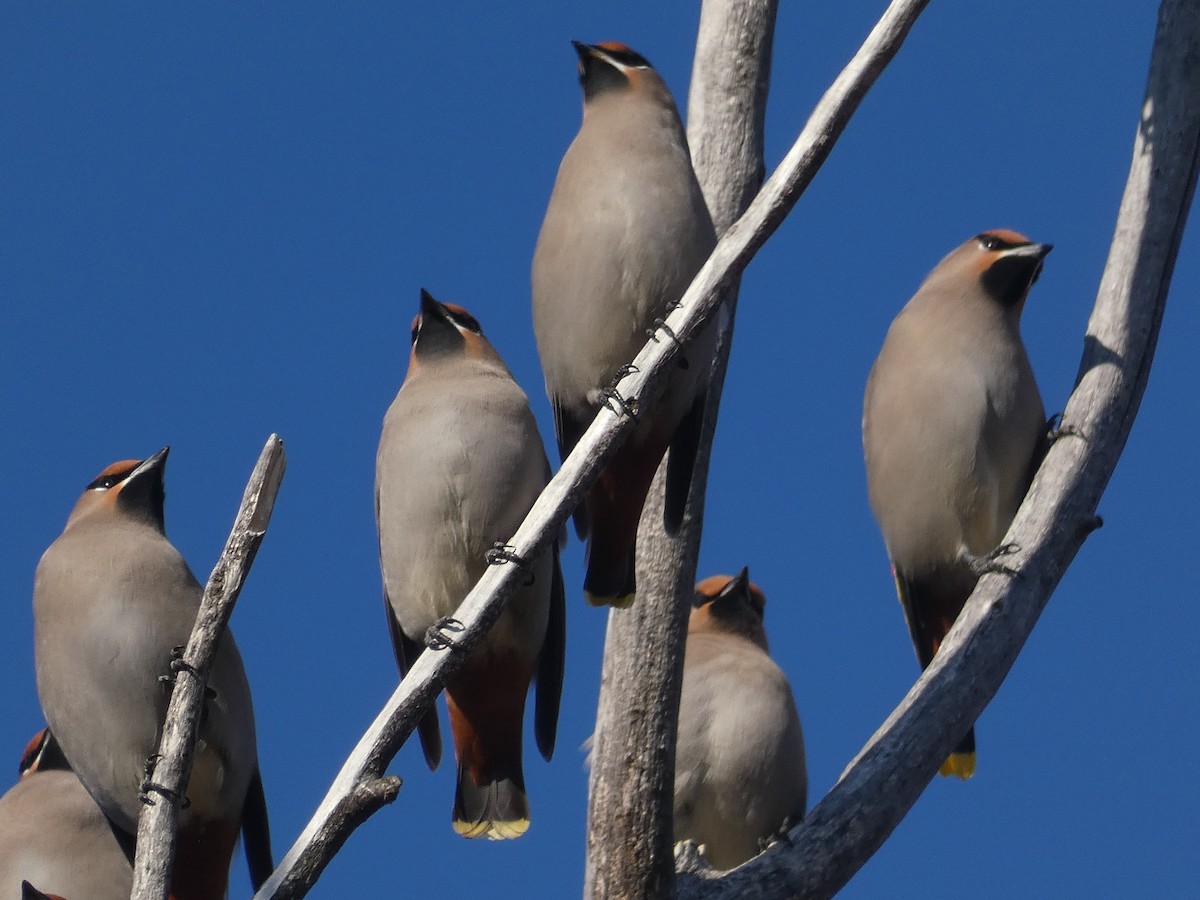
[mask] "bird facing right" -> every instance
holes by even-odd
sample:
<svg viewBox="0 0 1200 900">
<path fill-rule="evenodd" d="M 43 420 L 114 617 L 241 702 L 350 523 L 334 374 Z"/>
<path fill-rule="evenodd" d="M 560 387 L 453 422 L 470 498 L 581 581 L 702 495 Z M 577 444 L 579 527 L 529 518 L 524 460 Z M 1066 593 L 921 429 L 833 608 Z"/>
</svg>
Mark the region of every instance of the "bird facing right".
<svg viewBox="0 0 1200 900">
<path fill-rule="evenodd" d="M 870 503 L 884 539 L 907 623 L 922 669 L 928 666 L 1006 533 L 1044 453 L 1046 428 L 1042 402 L 1019 330 L 1025 300 L 1051 248 L 1007 229 L 985 231 L 955 249 L 932 271 L 893 322 L 869 376 L 865 394 L 862 429 Z M 975 766 L 974 732 L 971 727 L 941 769 L 943 775 L 971 776 Z"/>
<path fill-rule="evenodd" d="M 584 96 L 583 122 L 561 163 L 531 263 L 533 322 L 547 392 L 552 403 L 559 453 L 565 459 L 605 402 L 605 391 L 646 342 L 658 319 L 665 319 L 716 245 L 714 228 L 692 165 L 685 135 L 676 106 L 663 80 L 644 58 L 620 43 L 575 44 Z M 710 324 L 684 349 L 663 393 L 652 407 L 638 410 L 638 426 L 610 460 L 574 515 L 580 536 L 588 539 L 584 596 L 593 604 L 629 605 L 635 596 L 634 549 L 641 510 L 657 468 L 668 450 L 663 526 L 673 535 L 681 526 L 697 451 L 716 332 Z"/>
<path fill-rule="evenodd" d="M 707 859 L 718 869 L 734 868 L 758 853 L 763 843 L 800 820 L 805 812 L 807 781 L 803 733 L 787 677 L 769 655 L 763 623 L 765 597 L 745 568 L 735 577 L 715 575 L 698 583 L 688 628 L 677 737 L 674 808 L 674 839 L 690 839 L 705 846 Z"/>
<path fill-rule="evenodd" d="M 71 767 L 112 822 L 127 835 L 136 834 L 147 761 L 157 751 L 171 689 L 173 649 L 188 643 L 204 593 L 178 550 L 167 540 L 164 521 L 166 447 L 146 460 L 124 460 L 108 466 L 87 487 L 73 509 L 61 536 L 45 551 L 36 569 L 34 596 L 35 658 L 38 692 L 46 718 Z M 249 685 L 233 635 L 225 628 L 208 675 L 205 706 L 183 807 L 172 877 L 172 892 L 176 900 L 218 900 L 225 895 L 231 858 L 241 831 L 255 889 L 273 871 L 266 806 L 259 774 L 254 720 Z"/>
</svg>

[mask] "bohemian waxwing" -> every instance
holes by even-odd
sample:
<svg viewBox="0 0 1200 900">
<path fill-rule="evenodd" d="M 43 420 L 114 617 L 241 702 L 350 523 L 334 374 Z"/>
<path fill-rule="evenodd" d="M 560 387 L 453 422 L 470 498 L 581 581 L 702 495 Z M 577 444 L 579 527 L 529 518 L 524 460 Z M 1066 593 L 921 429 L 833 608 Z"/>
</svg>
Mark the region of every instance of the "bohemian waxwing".
<svg viewBox="0 0 1200 900">
<path fill-rule="evenodd" d="M 549 479 L 549 464 L 528 400 L 471 315 L 456 305 L 442 304 L 422 290 L 420 311 L 412 325 L 412 347 L 407 375 L 385 418 L 377 456 L 376 509 L 387 615 L 400 671 L 406 672 L 423 648 L 427 630 L 455 611 L 488 567 L 487 552 L 513 535 Z M 445 687 L 458 767 L 452 827 L 464 837 L 517 838 L 529 827 L 529 810 L 522 773 L 522 725 L 526 698 L 532 678 L 537 677 L 535 732 L 538 748 L 547 760 L 553 752 L 563 672 L 566 615 L 557 547 L 528 563 L 528 578 L 482 643 Z M 427 761 L 435 769 L 442 751 L 435 709 L 421 723 L 420 734 Z"/>
<path fill-rule="evenodd" d="M 674 839 L 690 839 L 705 846 L 708 859 L 718 869 L 731 869 L 757 854 L 765 842 L 804 817 L 807 783 L 804 740 L 795 704 L 786 675 L 769 656 L 763 622 L 765 599 L 744 568 L 738 576 L 712 576 L 698 583 L 688 628 L 678 727 L 674 792 Z"/>
<path fill-rule="evenodd" d="M 46 728 L 32 740 L 21 761 L 19 782 L 0 798 L 0 899 L 9 900 L 21 897 L 56 896 L 94 900 L 127 900 L 132 890 L 132 839 L 115 829 L 72 771 Z M 41 892 L 22 891 L 22 881 L 30 882 Z"/>
<path fill-rule="evenodd" d="M 691 163 L 684 130 L 667 86 L 644 58 L 620 43 L 575 44 L 584 96 L 582 127 L 562 160 L 538 240 L 532 264 L 533 322 L 561 457 L 566 457 L 605 402 L 603 392 L 646 342 L 657 318 L 665 318 L 716 245 L 714 228 Z M 711 325 L 684 351 L 663 395 L 652 408 L 639 410 L 639 425 L 609 462 L 575 514 L 577 531 L 588 540 L 585 594 L 590 603 L 627 606 L 635 595 L 634 552 L 638 519 L 655 472 L 669 446 L 664 523 L 669 533 L 677 533 L 684 512 L 699 439 L 716 330 Z"/>
<path fill-rule="evenodd" d="M 71 512 L 64 532 L 45 552 L 36 570 L 34 599 L 36 680 L 44 713 L 73 770 L 117 829 L 135 835 L 148 759 L 157 751 L 169 696 L 174 649 L 185 645 L 192 631 L 203 591 L 164 531 L 164 473 L 168 447 L 144 461 L 128 460 L 109 465 L 88 487 Z M 223 898 L 239 829 L 243 832 L 252 881 L 257 888 L 273 869 L 265 802 L 259 772 L 250 692 L 237 646 L 228 630 L 219 645 L 207 682 L 207 697 L 180 826 L 171 890 L 175 898 Z"/>
<path fill-rule="evenodd" d="M 1023 306 L 1051 248 L 1008 230 L 993 230 L 968 240 L 938 263 L 893 322 L 868 379 L 864 400 L 863 437 L 870 503 L 884 537 L 900 599 L 921 667 L 928 666 L 1010 525 L 1044 453 L 1046 429 L 1042 402 L 1018 327 Z M 969 778 L 975 767 L 974 731 L 970 729 L 942 767 L 941 774 Z"/>
</svg>

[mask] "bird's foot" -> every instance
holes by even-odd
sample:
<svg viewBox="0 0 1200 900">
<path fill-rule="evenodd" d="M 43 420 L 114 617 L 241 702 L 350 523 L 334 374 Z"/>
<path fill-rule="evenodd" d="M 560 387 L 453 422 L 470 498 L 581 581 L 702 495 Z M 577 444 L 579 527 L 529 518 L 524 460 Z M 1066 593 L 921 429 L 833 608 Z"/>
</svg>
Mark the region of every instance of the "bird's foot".
<svg viewBox="0 0 1200 900">
<path fill-rule="evenodd" d="M 782 822 L 776 831 L 759 840 L 759 852 L 763 852 L 771 846 L 778 843 L 791 844 L 791 830 L 801 822 L 802 816 L 788 815 Z"/>
<path fill-rule="evenodd" d="M 1059 439 L 1065 437 L 1077 437 L 1085 439 L 1083 432 L 1073 425 L 1065 424 L 1063 413 L 1056 413 L 1048 418 L 1046 422 L 1046 440 L 1052 444 Z"/>
<path fill-rule="evenodd" d="M 618 415 L 627 415 L 636 421 L 638 417 L 638 402 L 636 398 L 627 398 L 618 391 L 618 385 L 626 377 L 639 371 L 637 367 L 631 364 L 627 364 L 620 367 L 617 371 L 612 383 L 599 391 L 605 405 L 613 412 Z"/>
<path fill-rule="evenodd" d="M 675 843 L 673 848 L 676 872 L 698 872 L 712 869 L 713 867 L 706 855 L 706 846 L 689 839 L 685 839 Z"/>
<path fill-rule="evenodd" d="M 438 620 L 426 630 L 425 637 L 426 646 L 433 650 L 459 650 L 459 643 L 450 637 L 450 633 L 458 634 L 465 630 L 463 623 L 455 618 L 447 616 Z"/>
<path fill-rule="evenodd" d="M 526 572 L 526 579 L 523 586 L 529 586 L 534 583 L 535 577 L 528 561 L 516 553 L 512 546 L 501 542 L 495 542 L 492 547 L 485 554 L 485 559 L 489 565 L 500 565 L 506 563 L 511 563 Z"/>
<path fill-rule="evenodd" d="M 1020 576 L 1019 571 L 1001 562 L 1001 558 L 1017 553 L 1021 550 L 1019 545 L 1012 543 L 999 545 L 989 553 L 982 556 L 964 555 L 965 560 L 971 568 L 976 577 L 981 577 L 986 574 L 1001 574 L 1016 578 Z"/>
</svg>

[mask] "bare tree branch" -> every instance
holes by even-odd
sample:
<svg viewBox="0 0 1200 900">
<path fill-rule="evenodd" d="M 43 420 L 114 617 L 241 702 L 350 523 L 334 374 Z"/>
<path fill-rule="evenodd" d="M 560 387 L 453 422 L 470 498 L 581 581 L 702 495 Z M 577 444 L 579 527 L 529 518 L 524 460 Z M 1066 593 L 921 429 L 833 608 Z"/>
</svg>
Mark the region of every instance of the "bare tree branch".
<svg viewBox="0 0 1200 900">
<path fill-rule="evenodd" d="M 1088 327 L 1078 383 L 1064 413 L 1065 434 L 1053 445 L 1005 541 L 1020 548 L 1005 560 L 1019 575 L 986 574 L 928 670 L 846 770 L 838 784 L 793 833 L 791 844 L 780 844 L 724 877 L 701 871 L 678 878 L 679 898 L 820 898 L 832 896 L 869 859 L 911 807 L 953 745 L 995 694 L 1063 573 L 1088 534 L 1100 523 L 1094 513 L 1128 435 L 1146 385 L 1174 263 L 1195 187 L 1200 149 L 1200 1 L 1164 0 L 1160 9 L 1146 95 L 1110 254 Z"/>
<path fill-rule="evenodd" d="M 686 346 L 717 308 L 721 296 L 788 213 L 821 164 L 871 84 L 895 53 L 927 0 L 895 0 L 854 59 L 820 103 L 791 150 L 743 216 L 723 236 L 664 325 L 679 341 L 651 338 L 615 386 L 627 403 L 649 409 L 662 391 L 679 346 Z M 378 778 L 450 677 L 495 621 L 521 573 L 518 567 L 500 559 L 476 584 L 457 611 L 452 645 L 422 653 L 350 755 L 314 815 L 273 874 L 255 896 L 257 900 L 303 897 L 331 857 L 325 847 L 340 847 L 350 832 L 332 834 L 332 818 L 361 783 Z M 599 412 L 507 545 L 512 554 L 522 559 L 534 558 L 556 540 L 567 518 L 634 424 L 620 405 Z M 352 829 L 367 817 L 341 817 L 338 829 Z"/>
<path fill-rule="evenodd" d="M 267 441 L 251 475 L 229 537 L 204 590 L 195 625 L 176 671 L 176 678 L 163 727 L 158 756 L 150 780 L 164 788 L 139 816 L 131 900 L 167 900 L 178 825 L 179 802 L 189 782 L 208 673 L 245 579 L 265 535 L 286 466 L 286 458 L 281 440 L 274 433 Z"/>
</svg>

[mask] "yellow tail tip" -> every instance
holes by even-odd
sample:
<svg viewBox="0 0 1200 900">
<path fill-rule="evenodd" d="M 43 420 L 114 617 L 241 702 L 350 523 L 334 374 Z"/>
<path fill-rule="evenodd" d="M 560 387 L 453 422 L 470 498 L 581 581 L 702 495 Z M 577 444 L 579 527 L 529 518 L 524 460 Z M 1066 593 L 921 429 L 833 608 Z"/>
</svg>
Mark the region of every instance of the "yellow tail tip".
<svg viewBox="0 0 1200 900">
<path fill-rule="evenodd" d="M 530 823 L 529 819 L 523 819 L 508 821 L 491 821 L 469 822 L 455 819 L 452 823 L 454 831 L 461 836 L 467 838 L 475 838 L 486 837 L 490 840 L 502 840 L 519 838 L 528 830 Z"/>
<path fill-rule="evenodd" d="M 976 755 L 973 751 L 969 753 L 952 753 L 945 761 L 939 769 L 939 774 L 943 776 L 955 776 L 965 781 L 974 775 L 976 767 Z"/>
<path fill-rule="evenodd" d="M 597 607 L 604 606 L 610 606 L 620 609 L 627 609 L 632 605 L 635 599 L 635 594 L 631 593 L 623 596 L 613 597 L 606 597 L 594 595 L 586 590 L 584 592 L 585 599 L 589 605 Z"/>
</svg>

